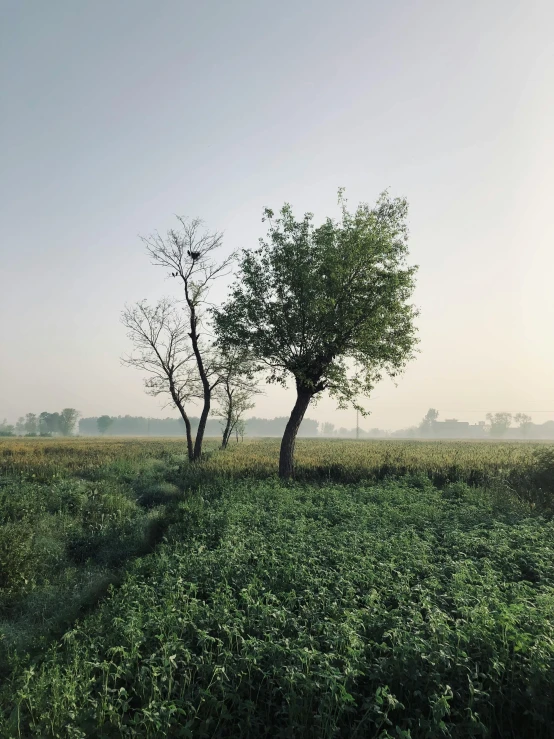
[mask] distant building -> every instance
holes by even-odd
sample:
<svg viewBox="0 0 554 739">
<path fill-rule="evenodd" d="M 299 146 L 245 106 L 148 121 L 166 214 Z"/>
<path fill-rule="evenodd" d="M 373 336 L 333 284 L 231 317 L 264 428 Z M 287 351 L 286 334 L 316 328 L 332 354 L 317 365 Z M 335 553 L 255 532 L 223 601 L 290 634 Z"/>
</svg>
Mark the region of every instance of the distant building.
<svg viewBox="0 0 554 739">
<path fill-rule="evenodd" d="M 464 438 L 483 438 L 485 435 L 484 423 L 474 424 L 467 422 L 462 422 L 455 419 L 446 419 L 443 421 L 435 421 L 432 426 L 432 435 L 437 438 L 453 438 L 457 439 Z"/>
</svg>

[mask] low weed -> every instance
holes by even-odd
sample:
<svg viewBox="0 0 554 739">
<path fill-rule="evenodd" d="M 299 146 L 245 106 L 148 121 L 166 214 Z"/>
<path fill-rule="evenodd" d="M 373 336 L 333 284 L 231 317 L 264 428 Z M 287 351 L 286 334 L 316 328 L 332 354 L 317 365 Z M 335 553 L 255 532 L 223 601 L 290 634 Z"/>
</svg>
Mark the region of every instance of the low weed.
<svg viewBox="0 0 554 739">
<path fill-rule="evenodd" d="M 204 488 L 202 494 L 183 502 L 156 553 L 131 565 L 123 583 L 93 612 L 47 650 L 38 664 L 16 669 L 5 691 L 16 697 L 16 710 L 4 719 L 5 735 L 80 737 L 98 736 L 283 737 L 550 737 L 554 713 L 554 561 L 552 557 L 553 523 L 537 515 L 520 517 L 510 504 L 500 505 L 489 492 L 458 485 L 439 490 L 426 479 L 378 484 L 282 485 L 275 481 L 244 481 Z"/>
</svg>

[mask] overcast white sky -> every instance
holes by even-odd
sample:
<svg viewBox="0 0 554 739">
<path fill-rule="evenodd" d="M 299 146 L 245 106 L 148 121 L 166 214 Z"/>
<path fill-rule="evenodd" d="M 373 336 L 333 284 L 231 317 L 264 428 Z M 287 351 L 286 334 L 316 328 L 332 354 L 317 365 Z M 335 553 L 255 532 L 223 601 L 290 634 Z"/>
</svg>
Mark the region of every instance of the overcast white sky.
<svg viewBox="0 0 554 739">
<path fill-rule="evenodd" d="M 431 405 L 443 416 L 476 421 L 488 411 L 530 411 L 535 422 L 554 418 L 553 172 L 554 168 L 554 4 L 549 0 L 426 1 L 306 0 L 211 2 L 108 0 L 4 0 L 0 5 L 1 160 L 0 325 L 0 418 L 73 406 L 84 415 L 121 414 L 164 416 L 159 401 L 144 395 L 140 375 L 118 361 L 128 346 L 119 318 L 124 303 L 167 294 L 176 287 L 149 263 L 138 235 L 173 226 L 173 213 L 204 218 L 209 229 L 225 231 L 225 251 L 254 245 L 265 232 L 261 211 L 290 201 L 298 215 L 311 210 L 318 220 L 337 214 L 336 190 L 344 185 L 350 205 L 375 199 L 384 187 L 410 201 L 411 261 L 420 265 L 415 301 L 420 308 L 420 354 L 397 386 L 384 382 L 367 406 L 374 412 L 365 425 L 391 429 L 417 423 Z M 266 417 L 289 414 L 294 394 L 269 387 L 254 413 Z M 355 412 L 336 412 L 333 402 L 324 399 L 307 416 L 354 426 Z"/>
</svg>

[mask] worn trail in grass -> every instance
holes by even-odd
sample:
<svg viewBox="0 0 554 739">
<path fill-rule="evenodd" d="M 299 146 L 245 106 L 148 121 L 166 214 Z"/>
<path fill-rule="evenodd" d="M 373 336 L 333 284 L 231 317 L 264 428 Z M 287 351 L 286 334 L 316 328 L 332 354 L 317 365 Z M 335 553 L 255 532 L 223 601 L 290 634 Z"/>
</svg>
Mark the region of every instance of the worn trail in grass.
<svg viewBox="0 0 554 739">
<path fill-rule="evenodd" d="M 274 480 L 198 479 L 195 493 L 176 505 L 176 515 L 156 552 L 129 565 L 123 583 L 30 666 L 21 655 L 1 695 L 6 711 L 0 729 L 2 736 L 117 737 L 261 737 L 551 737 L 554 718 L 554 592 L 553 523 L 497 491 L 472 488 L 460 481 L 437 488 L 420 472 L 397 481 L 282 485 Z"/>
</svg>

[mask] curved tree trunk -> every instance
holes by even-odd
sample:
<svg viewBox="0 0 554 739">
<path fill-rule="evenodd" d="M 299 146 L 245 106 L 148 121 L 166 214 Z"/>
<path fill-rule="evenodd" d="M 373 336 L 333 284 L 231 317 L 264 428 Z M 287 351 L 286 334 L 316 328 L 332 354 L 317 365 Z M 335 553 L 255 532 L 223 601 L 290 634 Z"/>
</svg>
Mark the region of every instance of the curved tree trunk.
<svg viewBox="0 0 554 739">
<path fill-rule="evenodd" d="M 193 453 L 192 434 L 192 430 L 190 420 L 185 412 L 183 419 L 185 423 L 187 440 L 187 451 L 189 462 L 193 460 Z"/>
<path fill-rule="evenodd" d="M 280 449 L 279 468 L 279 477 L 282 479 L 289 479 L 293 477 L 294 471 L 294 451 L 296 438 L 299 428 L 312 397 L 312 393 L 302 392 L 299 389 L 296 402 L 286 426 L 282 440 Z"/>
<path fill-rule="evenodd" d="M 204 403 L 198 426 L 194 447 L 193 461 L 198 461 L 201 457 L 203 440 L 206 423 L 209 415 L 211 403 L 211 389 L 200 348 L 199 341 L 199 335 L 197 331 L 198 321 L 198 317 L 196 311 L 196 306 L 189 294 L 188 286 L 185 284 L 185 292 L 186 298 L 190 311 L 190 324 L 191 330 L 189 334 L 198 369 L 199 376 L 203 387 L 203 397 Z"/>
<path fill-rule="evenodd" d="M 210 392 L 208 389 L 208 393 L 204 398 L 204 406 L 200 418 L 194 445 L 194 449 L 193 460 L 196 461 L 201 458 L 204 433 L 207 420 L 209 415 L 211 403 Z"/>
<path fill-rule="evenodd" d="M 190 420 L 178 396 L 172 391 L 173 400 L 179 411 L 182 417 L 185 424 L 186 431 L 187 445 L 187 450 L 189 462 L 193 462 L 193 453 L 192 432 Z"/>
</svg>

